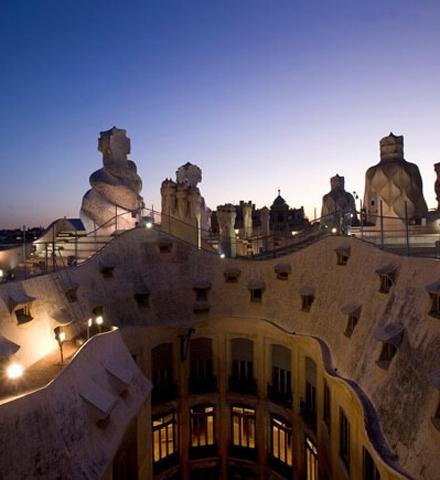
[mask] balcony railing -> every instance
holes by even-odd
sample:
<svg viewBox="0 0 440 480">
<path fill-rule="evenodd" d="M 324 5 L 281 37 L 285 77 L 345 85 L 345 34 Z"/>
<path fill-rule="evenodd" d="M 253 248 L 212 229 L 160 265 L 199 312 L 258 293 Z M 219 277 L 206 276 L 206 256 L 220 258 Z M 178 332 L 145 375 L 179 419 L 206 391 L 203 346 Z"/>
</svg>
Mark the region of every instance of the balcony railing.
<svg viewBox="0 0 440 480">
<path fill-rule="evenodd" d="M 301 399 L 300 404 L 300 414 L 304 421 L 311 430 L 316 431 L 317 418 L 317 414 L 316 407 L 314 407 L 308 403 Z"/>
<path fill-rule="evenodd" d="M 230 456 L 233 457 L 248 460 L 254 461 L 257 460 L 258 456 L 257 449 L 255 448 L 249 448 L 236 445 L 232 444 L 230 444 L 229 451 Z"/>
<path fill-rule="evenodd" d="M 155 405 L 168 402 L 177 398 L 178 396 L 178 386 L 176 382 L 171 382 L 167 384 L 160 386 L 154 386 L 152 393 L 152 404 Z"/>
<path fill-rule="evenodd" d="M 190 377 L 189 384 L 189 394 L 197 394 L 213 392 L 217 392 L 217 379 L 214 375 L 206 378 Z"/>
<path fill-rule="evenodd" d="M 190 447 L 190 458 L 193 459 L 198 459 L 216 457 L 218 454 L 218 449 L 217 445 L 204 445 L 206 446 Z"/>
<path fill-rule="evenodd" d="M 164 472 L 173 468 L 174 468 L 178 467 L 179 463 L 179 454 L 178 452 L 174 452 L 174 453 L 168 456 L 153 464 L 153 471 L 154 475 Z"/>
<path fill-rule="evenodd" d="M 247 395 L 251 395 L 256 396 L 258 393 L 258 389 L 256 381 L 253 378 L 249 379 L 241 379 L 230 375 L 229 380 L 229 391 L 232 392 Z"/>
<path fill-rule="evenodd" d="M 269 453 L 268 458 L 268 463 L 272 469 L 285 478 L 290 479 L 294 478 L 293 477 L 293 467 L 288 465 L 288 464 L 283 462 Z"/>
<path fill-rule="evenodd" d="M 270 384 L 267 384 L 267 396 L 269 400 L 277 404 L 286 408 L 292 409 L 292 391 L 281 391 L 277 388 Z"/>
</svg>

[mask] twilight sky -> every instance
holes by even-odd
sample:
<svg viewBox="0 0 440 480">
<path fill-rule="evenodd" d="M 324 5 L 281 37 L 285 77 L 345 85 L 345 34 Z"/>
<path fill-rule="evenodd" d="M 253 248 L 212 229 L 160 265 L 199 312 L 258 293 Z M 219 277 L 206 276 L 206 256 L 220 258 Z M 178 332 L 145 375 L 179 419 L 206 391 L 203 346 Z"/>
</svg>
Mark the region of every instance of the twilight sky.
<svg viewBox="0 0 440 480">
<path fill-rule="evenodd" d="M 379 139 L 391 132 L 405 136 L 405 158 L 419 166 L 424 182 L 424 192 L 429 208 L 436 207 L 433 164 L 440 161 L 440 2 L 432 0 L 0 0 L 0 228 L 44 225 L 61 216 L 78 217 L 83 195 L 89 188 L 88 176 L 103 165 L 97 148 L 99 132 L 115 126 L 126 129 L 131 140 L 132 158 L 144 183 L 143 194 L 146 204 L 160 210 L 160 183 L 167 177 L 174 177 L 177 167 L 189 161 L 200 166 L 204 174 L 200 189 L 211 209 L 223 203 L 251 200 L 259 207 L 270 206 L 280 187 L 281 194 L 292 207 L 304 206 L 310 218 L 320 213 L 322 196 L 330 190 L 329 178 L 337 173 L 345 177 L 346 191 L 363 193 L 365 170 L 379 161 Z"/>
</svg>

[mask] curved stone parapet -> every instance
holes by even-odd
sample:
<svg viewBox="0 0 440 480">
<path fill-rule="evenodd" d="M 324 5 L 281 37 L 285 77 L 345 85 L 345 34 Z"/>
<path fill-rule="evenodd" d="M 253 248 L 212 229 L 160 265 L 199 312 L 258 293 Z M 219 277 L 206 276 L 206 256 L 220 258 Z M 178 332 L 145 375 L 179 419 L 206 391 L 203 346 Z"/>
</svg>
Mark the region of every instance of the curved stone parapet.
<svg viewBox="0 0 440 480">
<path fill-rule="evenodd" d="M 90 184 L 92 188 L 84 195 L 80 215 L 83 222 L 88 232 L 98 229 L 98 234 L 107 235 L 117 230 L 124 230 L 133 228 L 140 218 L 141 210 L 143 206 L 143 200 L 140 194 L 142 187 L 142 180 L 138 175 L 135 163 L 126 157 L 130 152 L 130 140 L 126 136 L 126 130 L 114 128 L 100 133 L 98 150 L 103 153 L 103 168 L 96 171 L 90 176 Z"/>
</svg>

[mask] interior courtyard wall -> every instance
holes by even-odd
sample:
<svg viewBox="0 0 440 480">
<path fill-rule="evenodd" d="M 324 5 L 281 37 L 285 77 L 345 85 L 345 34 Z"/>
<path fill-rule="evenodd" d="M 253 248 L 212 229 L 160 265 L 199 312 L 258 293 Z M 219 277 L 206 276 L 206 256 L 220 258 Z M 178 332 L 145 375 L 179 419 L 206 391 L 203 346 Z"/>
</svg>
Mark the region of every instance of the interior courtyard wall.
<svg viewBox="0 0 440 480">
<path fill-rule="evenodd" d="M 385 437 L 390 447 L 399 457 L 399 463 L 417 478 L 429 478 L 430 472 L 434 475 L 440 435 L 431 422 L 438 399 L 438 391 L 429 384 L 427 377 L 430 372 L 438 369 L 439 321 L 428 314 L 430 299 L 425 286 L 440 279 L 440 266 L 436 261 L 396 256 L 363 244 L 355 238 L 329 237 L 287 257 L 257 262 L 226 259 L 202 251 L 152 230 L 136 229 L 125 233 L 111 243 L 98 255 L 81 265 L 67 269 L 72 280 L 79 284 L 78 298 L 87 319 L 94 305 L 103 304 L 105 322 L 123 327 L 165 325 L 186 329 L 201 322 L 215 323 L 219 318 L 242 319 L 258 319 L 274 323 L 290 332 L 318 337 L 328 345 L 337 373 L 356 382 L 371 400 L 377 411 Z M 64 299 L 54 284 L 53 274 L 0 286 L 0 296 L 4 300 L 12 286 L 23 285 L 27 294 L 35 297 L 35 318 L 26 328 L 34 329 L 39 338 L 53 338 L 52 323 L 48 319 L 48 309 L 65 307 Z M 375 365 L 382 343 L 374 338 L 376 328 L 397 321 L 401 322 L 405 329 L 402 343 L 387 372 Z M 2 334 L 23 345 L 23 351 L 32 351 L 32 343 L 21 330 L 17 336 L 12 335 L 14 321 L 4 302 L 0 302 Z M 349 340 L 344 334 L 348 316 L 341 313 L 341 308 L 352 302 L 362 304 L 360 320 Z M 397 268 L 396 281 L 389 294 L 379 293 L 380 280 L 376 270 L 390 264 Z M 210 308 L 202 313 L 195 313 L 196 296 L 193 285 L 200 280 L 209 281 L 208 301 Z M 140 286 L 147 286 L 150 292 L 150 307 L 139 309 L 133 295 Z M 249 285 L 255 280 L 264 283 L 262 302 L 251 302 Z M 309 312 L 301 311 L 302 300 L 299 292 L 304 286 L 314 293 L 314 300 Z M 278 280 L 275 269 L 280 262 L 290 264 L 291 270 L 287 280 Z M 231 267 L 240 269 L 238 284 L 225 283 L 225 270 Z M 350 248 L 349 260 L 346 266 L 337 265 L 337 248 Z M 114 271 L 111 278 L 104 278 L 101 265 L 114 262 Z M 171 243 L 171 251 L 165 254 L 158 245 L 165 240 Z M 36 345 L 32 358 L 36 359 L 42 353 Z"/>
</svg>

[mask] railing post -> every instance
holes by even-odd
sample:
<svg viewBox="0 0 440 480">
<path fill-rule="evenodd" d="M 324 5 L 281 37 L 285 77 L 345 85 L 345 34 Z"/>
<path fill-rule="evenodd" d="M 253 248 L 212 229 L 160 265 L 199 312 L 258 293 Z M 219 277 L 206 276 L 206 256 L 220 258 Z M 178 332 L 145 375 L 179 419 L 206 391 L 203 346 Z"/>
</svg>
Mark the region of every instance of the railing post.
<svg viewBox="0 0 440 480">
<path fill-rule="evenodd" d="M 26 234 L 25 225 L 23 225 L 22 236 L 23 241 L 22 246 L 22 258 L 24 262 L 24 277 L 26 280 L 27 276 L 27 264 L 26 245 Z"/>
<path fill-rule="evenodd" d="M 52 228 L 52 263 L 53 271 L 57 270 L 56 269 L 56 262 L 55 243 L 55 225 L 53 225 Z"/>
<path fill-rule="evenodd" d="M 381 241 L 381 246 L 382 250 L 384 246 L 384 236 L 383 217 L 383 203 L 381 199 L 380 201 L 380 223 Z"/>
<path fill-rule="evenodd" d="M 362 199 L 360 199 L 360 218 L 361 236 L 362 241 L 363 239 L 363 210 Z"/>
<path fill-rule="evenodd" d="M 48 242 L 45 242 L 45 266 L 44 273 L 47 273 L 48 269 Z"/>
<path fill-rule="evenodd" d="M 405 207 L 405 218 L 406 236 L 407 254 L 408 257 L 410 255 L 409 238 L 409 233 L 408 214 L 408 208 L 406 199 L 404 203 Z"/>
</svg>

